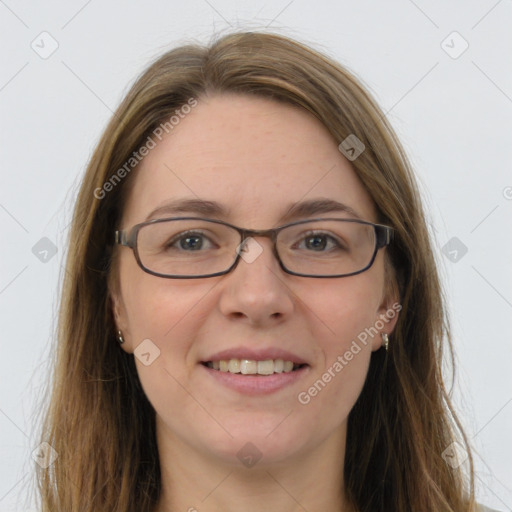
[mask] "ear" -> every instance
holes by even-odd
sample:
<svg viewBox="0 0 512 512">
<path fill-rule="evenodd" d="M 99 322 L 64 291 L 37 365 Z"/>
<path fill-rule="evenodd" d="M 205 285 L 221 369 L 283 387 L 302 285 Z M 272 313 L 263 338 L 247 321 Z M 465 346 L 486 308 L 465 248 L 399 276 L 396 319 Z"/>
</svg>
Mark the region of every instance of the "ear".
<svg viewBox="0 0 512 512">
<path fill-rule="evenodd" d="M 395 328 L 398 318 L 399 313 L 402 309 L 399 291 L 395 280 L 391 279 L 385 287 L 386 289 L 378 309 L 374 325 L 378 332 L 378 334 L 373 338 L 372 351 L 378 350 L 383 345 L 382 334 L 387 334 L 391 339 L 391 335 Z"/>
<path fill-rule="evenodd" d="M 116 340 L 119 332 L 120 330 L 125 341 L 119 346 L 128 353 L 132 353 L 131 340 L 128 318 L 127 311 L 119 291 L 110 291 L 110 300 L 116 331 Z"/>
</svg>

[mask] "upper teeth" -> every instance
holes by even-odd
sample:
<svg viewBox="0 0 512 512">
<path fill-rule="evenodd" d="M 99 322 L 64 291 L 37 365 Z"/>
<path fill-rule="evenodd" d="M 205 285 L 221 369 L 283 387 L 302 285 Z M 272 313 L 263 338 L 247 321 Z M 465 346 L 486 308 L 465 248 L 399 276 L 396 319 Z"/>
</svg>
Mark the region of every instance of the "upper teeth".
<svg viewBox="0 0 512 512">
<path fill-rule="evenodd" d="M 291 361 L 285 361 L 281 359 L 260 361 L 243 359 L 229 359 L 231 360 L 210 361 L 206 363 L 208 367 L 224 372 L 250 374 L 270 375 L 274 373 L 291 372 L 294 368 L 294 366 L 299 367 Z"/>
</svg>

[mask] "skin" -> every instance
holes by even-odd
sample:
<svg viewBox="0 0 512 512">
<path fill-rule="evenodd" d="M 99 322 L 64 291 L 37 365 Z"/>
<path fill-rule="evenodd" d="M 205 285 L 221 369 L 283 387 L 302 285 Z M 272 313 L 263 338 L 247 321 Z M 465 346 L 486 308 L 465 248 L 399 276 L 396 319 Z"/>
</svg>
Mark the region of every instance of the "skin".
<svg viewBox="0 0 512 512">
<path fill-rule="evenodd" d="M 158 446 L 162 470 L 162 495 L 156 512 L 185 511 L 243 511 L 280 510 L 286 512 L 302 510 L 350 511 L 342 486 L 347 418 L 363 387 L 372 351 L 381 348 L 382 336 L 372 336 L 357 355 L 305 406 L 298 402 L 297 393 L 307 390 L 365 329 L 373 325 L 399 298 L 388 293 L 384 277 L 384 250 L 380 250 L 371 269 L 358 275 L 336 279 L 313 279 L 285 274 L 272 254 L 270 239 L 258 238 L 263 251 L 251 264 L 242 260 L 233 272 L 223 276 L 191 280 L 162 279 L 141 271 L 130 249 L 119 247 L 118 285 L 112 292 L 115 320 L 125 339 L 122 349 L 131 354 L 142 341 L 149 338 L 161 353 L 148 367 L 135 358 L 141 383 L 156 412 Z M 334 140 L 319 121 L 305 111 L 269 100 L 240 95 L 218 95 L 200 99 L 199 104 L 148 154 L 137 171 L 120 227 L 125 230 L 145 220 L 151 211 L 172 199 L 186 198 L 216 201 L 228 210 L 222 219 L 238 226 L 260 229 L 275 227 L 293 202 L 327 197 L 350 205 L 365 220 L 377 222 L 375 206 L 347 159 L 340 153 Z M 303 357 L 311 365 L 303 379 L 270 395 L 249 397 L 215 383 L 199 364 L 208 354 L 241 345 L 264 348 L 278 346 Z M 235 454 L 250 441 L 263 456 L 253 468 L 244 467 Z M 381 332 L 392 333 L 397 316 L 385 324 Z M 351 215 L 337 212 L 335 216 L 345 219 Z"/>
</svg>

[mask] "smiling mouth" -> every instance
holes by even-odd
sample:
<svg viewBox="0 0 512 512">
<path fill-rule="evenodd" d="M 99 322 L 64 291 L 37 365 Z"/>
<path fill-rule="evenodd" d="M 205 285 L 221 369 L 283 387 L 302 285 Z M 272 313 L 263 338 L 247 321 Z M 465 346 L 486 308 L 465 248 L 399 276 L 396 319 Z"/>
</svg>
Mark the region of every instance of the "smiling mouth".
<svg viewBox="0 0 512 512">
<path fill-rule="evenodd" d="M 246 375 L 254 375 L 267 376 L 282 373 L 290 373 L 307 366 L 307 364 L 298 364 L 291 361 L 280 359 L 259 361 L 244 359 L 228 359 L 230 360 L 209 361 L 200 363 L 211 369 L 226 373 L 230 373 Z"/>
</svg>

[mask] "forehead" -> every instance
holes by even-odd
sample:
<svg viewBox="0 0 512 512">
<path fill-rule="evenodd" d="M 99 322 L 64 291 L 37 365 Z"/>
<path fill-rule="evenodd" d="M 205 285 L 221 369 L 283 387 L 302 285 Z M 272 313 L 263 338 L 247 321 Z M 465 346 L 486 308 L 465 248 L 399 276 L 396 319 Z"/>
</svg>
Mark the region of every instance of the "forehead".
<svg viewBox="0 0 512 512">
<path fill-rule="evenodd" d="M 123 223 L 129 225 L 144 221 L 157 208 L 177 200 L 207 201 L 221 204 L 226 220 L 248 227 L 261 228 L 273 225 L 296 203 L 322 199 L 338 201 L 352 208 L 363 220 L 377 220 L 374 204 L 348 160 L 339 152 L 337 144 L 320 121 L 304 110 L 267 99 L 245 95 L 224 95 L 202 98 L 195 108 L 181 118 L 169 134 L 165 135 L 147 155 L 136 170 L 125 212 Z"/>
</svg>

